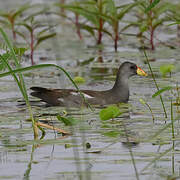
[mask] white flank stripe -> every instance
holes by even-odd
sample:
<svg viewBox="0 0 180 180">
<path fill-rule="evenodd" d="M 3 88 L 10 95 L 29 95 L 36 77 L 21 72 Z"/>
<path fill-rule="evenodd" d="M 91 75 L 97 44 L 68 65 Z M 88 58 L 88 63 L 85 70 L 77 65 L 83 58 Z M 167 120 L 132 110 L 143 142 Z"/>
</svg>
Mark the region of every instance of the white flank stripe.
<svg viewBox="0 0 180 180">
<path fill-rule="evenodd" d="M 95 98 L 87 94 L 83 93 L 81 94 L 83 94 L 85 98 Z"/>
<path fill-rule="evenodd" d="M 71 95 L 77 96 L 79 94 L 76 92 L 70 92 Z"/>
<path fill-rule="evenodd" d="M 62 98 L 58 98 L 59 101 L 64 102 L 64 99 Z"/>
<path fill-rule="evenodd" d="M 82 94 L 83 94 L 85 98 L 95 98 L 87 94 L 82 92 Z M 79 93 L 77 92 L 71 92 L 71 94 L 75 96 L 79 95 Z"/>
</svg>

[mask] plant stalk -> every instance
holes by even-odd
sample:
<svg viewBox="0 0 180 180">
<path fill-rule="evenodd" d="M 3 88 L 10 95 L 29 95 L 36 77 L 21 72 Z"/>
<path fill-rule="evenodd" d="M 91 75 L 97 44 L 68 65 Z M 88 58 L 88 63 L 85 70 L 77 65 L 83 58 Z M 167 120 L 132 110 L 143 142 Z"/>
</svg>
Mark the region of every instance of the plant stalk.
<svg viewBox="0 0 180 180">
<path fill-rule="evenodd" d="M 152 15 L 152 11 L 151 9 L 149 13 L 150 21 L 150 28 L 149 26 L 150 30 L 150 38 L 151 50 L 154 51 L 155 50 L 154 41 L 154 30 L 152 22 L 153 18 L 152 17 L 153 13 Z M 152 4 L 153 0 L 150 0 L 150 4 Z"/>
<path fill-rule="evenodd" d="M 80 40 L 82 40 L 82 36 L 80 31 L 79 20 L 79 14 L 77 13 L 75 13 L 75 23 L 77 31 L 77 33 L 79 37 Z"/>
<path fill-rule="evenodd" d="M 97 45 L 98 43 L 98 45 L 102 43 L 102 31 L 104 22 L 102 18 L 100 16 L 99 21 L 98 35 Z M 98 3 L 97 1 L 99 9 L 99 13 L 102 14 L 102 0 L 98 0 Z"/>
<path fill-rule="evenodd" d="M 148 58 L 146 53 L 145 49 L 143 49 L 144 55 L 145 57 L 149 68 L 154 82 L 157 89 L 159 92 L 159 87 L 157 83 L 153 72 Z M 160 100 L 164 111 L 165 117 L 166 118 L 167 118 L 167 114 L 163 100 L 161 95 L 158 96 L 160 96 Z"/>
<path fill-rule="evenodd" d="M 12 30 L 13 38 L 16 42 L 16 33 L 14 27 L 14 22 L 12 22 Z"/>
<path fill-rule="evenodd" d="M 25 100 L 27 106 L 29 110 L 30 115 L 32 122 L 33 129 L 34 135 L 34 139 L 37 139 L 38 137 L 38 130 L 37 125 L 33 117 L 32 109 L 31 108 L 28 97 L 26 88 L 22 74 L 19 72 L 18 71 L 18 75 L 17 77 L 14 71 L 8 63 L 6 59 L 1 56 L 0 56 L 3 61 L 2 62 L 6 65 L 9 70 L 10 75 L 12 75 L 18 86 L 21 92 L 23 97 Z M 13 58 L 16 65 L 16 68 L 21 68 L 19 61 L 17 58 L 13 47 L 12 44 L 8 38 L 6 34 L 3 30 L 4 29 L 0 28 L 0 31 L 5 41 L 5 42 L 11 53 L 12 58 Z"/>
<path fill-rule="evenodd" d="M 117 52 L 118 44 L 119 37 L 118 28 L 119 30 L 118 25 L 118 20 L 115 24 L 115 31 L 114 29 L 115 33 L 115 37 L 114 44 L 115 42 L 114 46 L 115 52 Z"/>
<path fill-rule="evenodd" d="M 31 53 L 30 51 L 31 64 L 34 65 L 34 31 L 32 28 L 32 31 L 30 32 L 31 44 L 30 42 Z"/>
</svg>

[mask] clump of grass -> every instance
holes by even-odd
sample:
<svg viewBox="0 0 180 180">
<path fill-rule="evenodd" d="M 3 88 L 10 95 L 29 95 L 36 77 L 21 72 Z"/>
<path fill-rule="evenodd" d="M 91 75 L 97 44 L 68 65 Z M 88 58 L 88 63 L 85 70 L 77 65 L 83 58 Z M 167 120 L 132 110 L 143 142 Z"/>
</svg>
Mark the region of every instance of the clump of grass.
<svg viewBox="0 0 180 180">
<path fill-rule="evenodd" d="M 6 59 L 5 57 L 0 55 L 1 62 L 6 66 L 10 73 L 13 77 L 17 84 L 21 93 L 22 94 L 27 106 L 29 110 L 30 117 L 32 121 L 33 130 L 34 134 L 34 139 L 37 139 L 38 137 L 38 129 L 37 125 L 33 116 L 33 114 L 29 100 L 25 84 L 23 77 L 23 76 L 19 71 L 17 75 L 14 73 L 12 68 L 8 62 L 7 59 L 10 57 L 12 57 L 14 61 L 16 68 L 21 68 L 20 61 L 16 56 L 14 49 L 11 42 L 8 38 L 6 34 L 3 30 L 4 29 L 0 28 L 0 32 L 9 50 L 9 55 Z"/>
</svg>

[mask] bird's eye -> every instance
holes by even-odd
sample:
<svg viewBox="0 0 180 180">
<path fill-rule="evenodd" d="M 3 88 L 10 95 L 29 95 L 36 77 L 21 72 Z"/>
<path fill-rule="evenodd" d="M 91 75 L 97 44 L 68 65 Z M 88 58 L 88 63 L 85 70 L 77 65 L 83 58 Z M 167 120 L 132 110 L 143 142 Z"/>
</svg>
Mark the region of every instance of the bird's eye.
<svg viewBox="0 0 180 180">
<path fill-rule="evenodd" d="M 135 69 L 135 66 L 130 66 L 130 69 Z"/>
</svg>

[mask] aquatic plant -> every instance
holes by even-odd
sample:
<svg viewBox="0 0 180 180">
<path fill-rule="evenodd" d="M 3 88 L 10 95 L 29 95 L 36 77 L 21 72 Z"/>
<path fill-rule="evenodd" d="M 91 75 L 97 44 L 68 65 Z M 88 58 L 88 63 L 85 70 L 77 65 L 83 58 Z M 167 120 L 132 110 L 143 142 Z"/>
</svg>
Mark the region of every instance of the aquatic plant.
<svg viewBox="0 0 180 180">
<path fill-rule="evenodd" d="M 119 24 L 127 13 L 134 7 L 138 5 L 139 4 L 138 2 L 125 4 L 121 6 L 116 6 L 114 0 L 108 0 L 105 5 L 107 10 L 106 10 L 105 14 L 103 13 L 99 15 L 102 16 L 103 20 L 108 23 L 113 31 L 111 33 L 108 29 L 104 28 L 104 31 L 113 39 L 114 43 L 114 48 L 116 52 L 117 50 L 120 30 L 119 29 Z M 126 28 L 122 28 L 121 32 L 128 28 L 127 27 L 126 25 Z"/>
<path fill-rule="evenodd" d="M 3 65 L 6 66 L 9 71 L 4 73 L 1 73 L 0 76 L 1 77 L 12 75 L 19 88 L 22 95 L 25 101 L 28 108 L 30 114 L 30 118 L 32 122 L 33 129 L 34 135 L 34 139 L 37 139 L 38 137 L 38 130 L 39 128 L 42 132 L 42 134 L 44 134 L 44 130 L 40 127 L 43 127 L 51 129 L 56 130 L 61 133 L 69 135 L 70 133 L 67 132 L 58 128 L 53 127 L 36 121 L 33 115 L 32 109 L 30 104 L 26 88 L 22 73 L 23 72 L 35 69 L 51 67 L 54 67 L 64 72 L 65 74 L 69 79 L 75 87 L 79 92 L 85 102 L 87 102 L 86 101 L 83 95 L 76 84 L 71 77 L 62 67 L 52 64 L 45 64 L 30 66 L 29 67 L 21 68 L 20 60 L 17 58 L 13 47 L 5 32 L 0 27 L 0 31 L 6 43 L 9 50 L 9 53 L 7 53 L 4 55 L 0 55 L 0 60 Z M 73 121 L 70 123 L 74 123 L 75 122 L 73 118 L 59 117 L 58 115 L 59 120 L 66 122 L 69 121 Z M 16 67 L 14 70 L 8 62 L 9 57 L 13 58 L 16 66 Z"/>
<path fill-rule="evenodd" d="M 20 18 L 23 12 L 31 7 L 29 4 L 24 4 L 26 5 L 21 6 L 17 9 L 13 9 L 7 12 L 0 12 L 0 24 L 4 25 L 3 26 L 3 27 L 7 27 L 7 28 L 11 29 L 12 33 L 13 39 L 16 40 L 17 29 L 16 25 Z"/>
<path fill-rule="evenodd" d="M 31 64 L 34 65 L 34 53 L 35 49 L 39 46 L 39 44 L 50 38 L 54 37 L 57 34 L 53 32 L 54 33 L 49 32 L 52 27 L 47 23 L 43 23 L 40 21 L 36 20 L 37 16 L 42 15 L 45 11 L 46 10 L 42 10 L 36 13 L 32 14 L 26 18 L 25 18 L 23 22 L 17 24 L 20 26 L 23 26 L 29 32 L 30 36 L 30 40 L 27 40 L 27 38 L 24 34 L 19 32 L 19 35 L 26 41 L 29 46 L 31 53 L 30 51 Z"/>
<path fill-rule="evenodd" d="M 75 76 L 77 77 L 73 77 L 75 78 L 73 79 L 76 84 L 84 84 L 85 83 L 85 79 L 84 78 L 80 76 Z"/>
<path fill-rule="evenodd" d="M 8 69 L 10 73 L 13 77 L 19 88 L 21 93 L 22 94 L 27 106 L 29 110 L 30 115 L 32 122 L 33 130 L 34 134 L 34 138 L 37 139 L 38 137 L 38 128 L 34 118 L 33 115 L 27 92 L 25 84 L 23 77 L 23 76 L 19 71 L 17 75 L 14 73 L 12 68 L 8 62 L 7 60 L 11 57 L 12 58 L 13 58 L 16 68 L 21 68 L 20 60 L 18 59 L 16 55 L 13 47 L 11 42 L 8 38 L 6 34 L 3 30 L 4 29 L 0 28 L 0 32 L 9 50 L 8 56 L 4 56 L 0 55 L 0 57 L 1 63 L 5 65 Z"/>
<path fill-rule="evenodd" d="M 173 23 L 169 24 L 169 26 L 176 25 L 177 27 L 177 37 L 179 42 L 180 38 L 180 13 L 179 11 L 180 7 L 180 3 L 178 2 L 176 3 L 172 3 L 167 14 L 168 18 L 169 17 L 172 22 Z"/>
<path fill-rule="evenodd" d="M 122 114 L 122 113 L 118 107 L 114 105 L 110 105 L 112 106 L 109 106 L 101 110 L 99 114 L 101 120 L 106 120 L 113 119 L 117 117 Z"/>
<path fill-rule="evenodd" d="M 152 119 L 154 124 L 155 117 L 154 119 L 154 114 L 153 114 L 151 106 L 143 99 L 141 97 L 139 100 L 142 105 L 147 106 L 149 110 L 151 113 Z"/>
<path fill-rule="evenodd" d="M 70 117 L 66 116 L 62 116 L 58 114 L 57 116 L 56 116 L 58 120 L 65 124 L 67 126 L 72 126 L 77 124 L 78 122 L 78 120 L 74 118 L 69 116 Z"/>
<path fill-rule="evenodd" d="M 172 64 L 165 64 L 160 66 L 160 71 L 163 77 L 165 77 L 167 73 L 169 73 L 171 77 L 171 74 L 172 70 L 176 67 Z"/>
<path fill-rule="evenodd" d="M 112 0 L 101 0 L 93 1 L 95 0 L 91 0 L 87 1 L 83 1 L 77 2 L 77 1 L 67 5 L 57 4 L 55 5 L 65 8 L 65 9 L 74 12 L 76 15 L 84 17 L 86 22 L 82 23 L 76 21 L 77 33 L 80 32 L 80 29 L 88 31 L 96 40 L 97 45 L 102 43 L 103 34 L 107 34 L 108 35 L 113 39 L 114 43 L 114 48 L 116 52 L 117 50 L 118 43 L 119 37 L 119 23 L 122 19 L 132 8 L 138 4 L 139 3 L 130 3 L 120 6 L 116 6 L 115 2 Z M 109 31 L 109 27 L 105 28 L 105 24 L 109 24 L 111 27 L 112 31 L 113 32 Z"/>
<path fill-rule="evenodd" d="M 167 13 L 169 9 L 171 5 L 171 4 L 167 2 L 156 0 L 149 0 L 149 2 L 145 1 L 142 1 L 136 6 L 135 11 L 135 17 L 138 19 L 135 21 L 129 21 L 129 27 L 132 26 L 138 27 L 139 31 L 139 32 L 137 35 L 138 38 L 140 38 L 140 43 L 141 41 L 142 46 L 145 46 L 144 41 L 145 40 L 147 39 L 149 42 L 151 48 L 149 49 L 154 50 L 155 50 L 155 46 L 154 42 L 155 34 L 156 29 L 165 22 L 170 20 L 169 17 L 166 16 L 166 11 Z M 150 35 L 145 35 L 145 33 L 146 32 Z M 137 2 L 136 0 L 133 1 Z"/>
<path fill-rule="evenodd" d="M 70 20 L 76 25 L 77 29 L 78 36 L 81 38 L 80 34 L 80 29 L 82 29 L 88 31 L 96 40 L 97 44 L 101 44 L 102 42 L 103 31 L 104 21 L 100 15 L 101 14 L 105 12 L 106 10 L 104 3 L 105 5 L 105 0 L 98 0 L 97 2 L 93 0 L 88 0 L 90 1 L 76 1 L 72 3 L 64 5 L 62 4 L 56 4 L 56 6 L 60 6 L 69 11 L 74 12 L 76 21 Z M 79 16 L 81 16 L 85 18 L 86 23 L 80 23 L 79 20 Z M 95 31 L 97 31 L 97 38 L 95 35 Z M 70 18 L 66 16 L 67 19 L 71 19 Z M 89 23 L 91 24 L 88 24 Z"/>
<path fill-rule="evenodd" d="M 160 90 L 155 78 L 154 74 L 152 70 L 151 65 L 150 63 L 147 55 L 145 49 L 143 49 L 143 52 L 147 63 L 150 71 L 155 85 L 157 89 L 158 92 Z M 165 118 L 167 118 L 167 114 L 163 100 L 162 96 L 161 95 L 160 93 L 159 95 L 160 99 L 163 109 L 165 116 Z"/>
<path fill-rule="evenodd" d="M 33 55 L 34 55 L 34 51 L 40 43 L 46 40 L 47 39 L 52 37 L 56 35 L 55 33 L 51 33 L 47 32 L 49 31 L 51 27 L 46 23 L 41 23 L 41 21 L 39 21 L 35 20 L 36 17 L 45 13 L 48 9 L 49 8 L 44 8 L 36 12 L 35 9 L 41 7 L 39 4 L 32 5 L 28 4 L 26 4 L 15 10 L 14 9 L 8 12 L 1 12 L 0 15 L 1 18 L 0 21 L 3 25 L 3 26 L 7 27 L 11 29 L 13 35 L 13 39 L 15 40 L 17 39 L 17 35 L 23 38 L 27 43 L 28 44 L 31 51 L 30 54 L 31 62 L 32 66 L 34 64 L 34 60 Z M 20 26 L 23 26 L 29 31 L 30 35 L 30 42 L 29 42 L 27 37 L 24 32 L 21 31 L 24 29 L 20 28 Z M 22 14 L 26 11 L 30 9 L 31 8 L 33 8 L 33 13 L 31 13 L 26 17 L 22 16 Z"/>
</svg>

